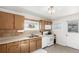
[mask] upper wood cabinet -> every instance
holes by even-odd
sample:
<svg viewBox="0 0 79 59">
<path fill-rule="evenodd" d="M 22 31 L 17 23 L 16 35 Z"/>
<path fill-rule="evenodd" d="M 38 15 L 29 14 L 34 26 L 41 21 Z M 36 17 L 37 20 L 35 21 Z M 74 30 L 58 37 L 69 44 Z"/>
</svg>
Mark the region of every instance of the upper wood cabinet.
<svg viewBox="0 0 79 59">
<path fill-rule="evenodd" d="M 41 32 L 45 31 L 45 25 L 52 25 L 52 21 L 42 20 L 40 20 L 40 30 Z"/>
<path fill-rule="evenodd" d="M 24 25 L 24 16 L 12 14 L 11 13 L 1 12 L 0 10 L 0 29 L 4 30 L 5 29 L 11 30 L 12 29 L 21 29 L 19 30 L 23 29 Z"/>
<path fill-rule="evenodd" d="M 20 46 L 21 50 L 19 51 L 22 53 L 28 53 L 29 51 L 29 47 L 30 49 L 29 44 L 29 40 L 24 40 L 20 42 Z"/>
<path fill-rule="evenodd" d="M 16 15 L 15 16 L 15 29 L 23 29 L 24 25 L 24 16 Z"/>
<path fill-rule="evenodd" d="M 13 29 L 13 23 L 14 21 L 13 22 L 14 18 L 13 14 L 2 12 L 0 10 L 0 29 Z"/>
<path fill-rule="evenodd" d="M 45 29 L 45 21 L 44 20 L 40 20 L 40 30 L 42 33 Z"/>
<path fill-rule="evenodd" d="M 45 21 L 45 25 L 51 25 L 52 23 L 52 21 Z"/>
<path fill-rule="evenodd" d="M 17 32 L 17 30 L 23 30 L 24 29 L 24 16 L 21 16 L 21 15 L 15 15 L 16 14 L 6 13 L 6 12 L 2 12 L 2 11 L 0 11 L 0 37 L 2 37 L 2 36 L 5 37 L 5 36 L 14 36 L 14 35 L 19 35 L 20 34 L 20 32 Z M 22 32 L 21 33 L 22 33 Z"/>
<path fill-rule="evenodd" d="M 10 53 L 20 53 L 20 42 L 11 42 L 13 43 L 8 43 L 7 46 L 7 52 Z"/>
</svg>

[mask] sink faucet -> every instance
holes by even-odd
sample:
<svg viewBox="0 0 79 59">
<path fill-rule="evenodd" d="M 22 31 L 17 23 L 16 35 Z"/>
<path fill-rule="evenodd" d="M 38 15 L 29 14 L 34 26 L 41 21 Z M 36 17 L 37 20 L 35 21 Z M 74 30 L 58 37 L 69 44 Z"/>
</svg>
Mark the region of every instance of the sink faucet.
<svg viewBox="0 0 79 59">
<path fill-rule="evenodd" d="M 32 32 L 31 34 L 32 38 L 34 35 Z"/>
</svg>

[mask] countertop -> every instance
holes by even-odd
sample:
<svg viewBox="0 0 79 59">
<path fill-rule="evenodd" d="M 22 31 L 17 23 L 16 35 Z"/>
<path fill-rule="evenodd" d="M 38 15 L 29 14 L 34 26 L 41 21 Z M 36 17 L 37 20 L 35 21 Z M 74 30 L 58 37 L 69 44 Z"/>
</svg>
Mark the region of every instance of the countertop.
<svg viewBox="0 0 79 59">
<path fill-rule="evenodd" d="M 38 38 L 36 37 L 23 36 L 19 35 L 21 36 L 17 36 L 7 37 L 0 37 L 0 44 L 3 44 L 12 42 L 24 40 L 30 40 L 28 39 Z M 37 37 L 42 37 L 40 36 L 39 36 Z"/>
<path fill-rule="evenodd" d="M 31 37 L 23 35 L 19 35 L 21 36 L 16 36 L 4 37 L 0 37 L 0 44 L 3 44 L 12 42 L 24 40 L 30 40 L 28 39 L 38 38 L 36 37 Z M 52 35 L 38 35 L 38 37 L 42 37 L 47 36 L 47 37 L 54 36 Z"/>
</svg>

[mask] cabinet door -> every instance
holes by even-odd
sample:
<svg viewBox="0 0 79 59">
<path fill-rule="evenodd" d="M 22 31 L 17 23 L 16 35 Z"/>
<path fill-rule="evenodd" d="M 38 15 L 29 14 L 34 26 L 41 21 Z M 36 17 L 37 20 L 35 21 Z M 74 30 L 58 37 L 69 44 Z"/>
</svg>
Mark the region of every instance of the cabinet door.
<svg viewBox="0 0 79 59">
<path fill-rule="evenodd" d="M 0 54 L 2 51 L 2 47 L 0 43 Z"/>
<path fill-rule="evenodd" d="M 0 12 L 0 29 L 13 29 L 13 14 L 2 12 Z"/>
<path fill-rule="evenodd" d="M 36 38 L 34 38 L 30 40 L 30 52 L 32 52 L 36 50 L 37 49 L 36 45 L 37 43 L 36 42 Z"/>
<path fill-rule="evenodd" d="M 10 53 L 19 53 L 20 51 L 20 49 L 19 42 L 11 42 L 13 43 L 8 43 L 7 46 L 7 52 Z"/>
<path fill-rule="evenodd" d="M 16 15 L 15 16 L 15 29 L 20 29 L 20 30 L 24 28 L 24 16 Z"/>
<path fill-rule="evenodd" d="M 42 40 L 43 39 L 39 38 L 37 40 L 37 49 L 41 48 L 42 46 Z"/>
<path fill-rule="evenodd" d="M 6 44 L 2 44 L 2 53 L 6 53 L 7 51 L 7 45 Z"/>
<path fill-rule="evenodd" d="M 40 30 L 42 33 L 45 29 L 45 21 L 44 20 L 40 20 Z"/>
<path fill-rule="evenodd" d="M 0 47 L 0 53 L 6 53 L 7 51 L 7 45 L 5 44 L 1 44 Z"/>
<path fill-rule="evenodd" d="M 21 53 L 28 53 L 29 51 L 29 40 L 24 40 L 20 42 L 21 49 Z"/>
<path fill-rule="evenodd" d="M 47 23 L 48 25 L 48 21 L 44 21 L 46 26 Z"/>
</svg>

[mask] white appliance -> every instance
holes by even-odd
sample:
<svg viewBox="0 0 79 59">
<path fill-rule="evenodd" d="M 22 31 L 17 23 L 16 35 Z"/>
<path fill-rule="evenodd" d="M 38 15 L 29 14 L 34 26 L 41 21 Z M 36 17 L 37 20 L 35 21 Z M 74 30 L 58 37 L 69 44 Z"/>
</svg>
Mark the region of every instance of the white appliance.
<svg viewBox="0 0 79 59">
<path fill-rule="evenodd" d="M 43 36 L 42 39 L 42 48 L 49 46 L 48 45 L 48 37 L 47 36 Z"/>
<path fill-rule="evenodd" d="M 43 32 L 42 41 L 42 48 L 49 46 L 54 44 L 54 37 L 51 33 L 51 35 L 47 35 L 48 31 L 44 31 L 46 32 Z"/>
<path fill-rule="evenodd" d="M 47 36 L 48 38 L 48 46 L 50 46 L 54 44 L 54 36 L 52 35 Z"/>
<path fill-rule="evenodd" d="M 45 25 L 45 30 L 51 30 L 51 25 Z"/>
</svg>

